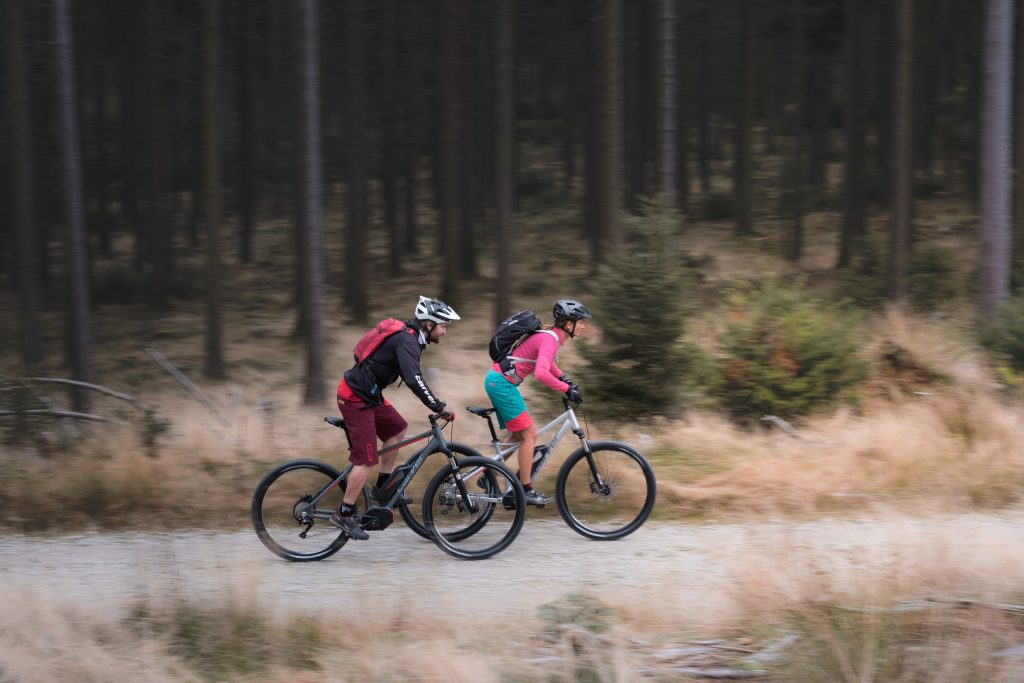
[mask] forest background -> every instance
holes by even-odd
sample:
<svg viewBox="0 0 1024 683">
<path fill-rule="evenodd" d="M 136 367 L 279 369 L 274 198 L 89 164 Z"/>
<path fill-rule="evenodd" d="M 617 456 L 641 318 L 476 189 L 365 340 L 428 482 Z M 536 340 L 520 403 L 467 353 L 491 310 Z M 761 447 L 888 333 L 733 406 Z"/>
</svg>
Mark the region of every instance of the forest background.
<svg viewBox="0 0 1024 683">
<path fill-rule="evenodd" d="M 0 189 L 0 433 L 0 525 L 11 530 L 208 526 L 205 503 L 217 491 L 227 516 L 243 527 L 250 488 L 271 463 L 300 455 L 340 461 L 336 435 L 316 426 L 358 337 L 380 317 L 408 317 L 419 293 L 444 298 L 465 318 L 423 356 L 429 379 L 453 407 L 482 403 L 487 341 L 496 321 L 527 305 L 547 319 L 554 298 L 579 297 L 595 314 L 595 335 L 567 346 L 561 362 L 582 385 L 592 430 L 631 441 L 651 457 L 659 476 L 658 520 L 702 520 L 711 516 L 848 514 L 892 506 L 909 513 L 1014 509 L 1024 492 L 1020 415 L 1024 344 L 1024 162 L 1024 12 L 1020 0 L 694 0 L 486 1 L 4 0 Z M 414 424 L 421 406 L 401 388 L 389 394 Z M 458 420 L 459 440 L 483 444 L 486 430 Z M 540 390 L 528 398 L 540 413 L 555 404 Z M 195 386 L 192 393 L 166 369 L 172 366 Z M 107 392 L 40 379 L 97 384 Z"/>
</svg>

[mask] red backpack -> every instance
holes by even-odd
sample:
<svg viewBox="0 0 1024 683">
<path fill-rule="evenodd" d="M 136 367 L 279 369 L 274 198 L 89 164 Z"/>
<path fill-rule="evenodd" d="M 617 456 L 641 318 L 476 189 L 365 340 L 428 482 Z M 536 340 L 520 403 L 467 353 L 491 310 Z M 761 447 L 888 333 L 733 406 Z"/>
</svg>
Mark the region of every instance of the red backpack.
<svg viewBox="0 0 1024 683">
<path fill-rule="evenodd" d="M 387 318 L 378 323 L 359 340 L 352 351 L 356 363 L 359 364 L 366 360 L 387 338 L 406 329 L 405 322 L 392 318 Z"/>
</svg>

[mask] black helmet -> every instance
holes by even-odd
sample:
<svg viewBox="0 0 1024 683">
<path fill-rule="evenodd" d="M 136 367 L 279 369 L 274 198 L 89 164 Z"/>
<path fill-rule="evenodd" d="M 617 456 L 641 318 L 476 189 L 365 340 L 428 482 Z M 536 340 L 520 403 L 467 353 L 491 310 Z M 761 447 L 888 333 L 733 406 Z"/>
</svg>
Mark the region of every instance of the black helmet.
<svg viewBox="0 0 1024 683">
<path fill-rule="evenodd" d="M 460 320 L 460 316 L 449 306 L 442 301 L 432 298 L 426 297 L 421 295 L 415 309 L 415 316 L 417 320 L 424 321 L 432 321 L 436 323 L 447 324 L 455 321 Z"/>
<path fill-rule="evenodd" d="M 560 299 L 555 302 L 553 309 L 554 320 L 556 324 L 567 321 L 576 321 L 582 319 L 593 317 L 580 301 L 569 299 Z"/>
</svg>

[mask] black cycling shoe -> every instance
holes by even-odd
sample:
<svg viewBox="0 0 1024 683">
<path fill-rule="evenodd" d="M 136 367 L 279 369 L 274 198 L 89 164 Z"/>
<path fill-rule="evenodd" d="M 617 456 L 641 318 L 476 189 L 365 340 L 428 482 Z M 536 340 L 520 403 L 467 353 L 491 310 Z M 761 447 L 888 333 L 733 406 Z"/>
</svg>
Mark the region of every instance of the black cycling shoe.
<svg viewBox="0 0 1024 683">
<path fill-rule="evenodd" d="M 357 540 L 367 540 L 369 536 L 366 531 L 361 528 L 357 520 L 351 515 L 342 517 L 335 511 L 328 519 L 329 523 L 340 530 L 352 539 Z"/>
</svg>

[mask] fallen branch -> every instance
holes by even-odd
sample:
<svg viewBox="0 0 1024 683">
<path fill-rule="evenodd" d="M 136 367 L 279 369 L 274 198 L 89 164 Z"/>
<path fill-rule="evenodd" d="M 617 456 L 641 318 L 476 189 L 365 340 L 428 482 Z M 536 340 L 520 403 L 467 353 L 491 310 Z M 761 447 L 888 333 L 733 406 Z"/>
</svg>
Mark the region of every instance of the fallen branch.
<svg viewBox="0 0 1024 683">
<path fill-rule="evenodd" d="M 103 386 L 80 381 L 61 378 L 47 378 L 31 377 L 12 380 L 15 381 L 61 384 L 82 387 L 129 402 L 145 410 L 151 410 L 151 408 L 141 401 L 130 395 L 107 388 Z"/>
<path fill-rule="evenodd" d="M 790 437 L 798 439 L 801 438 L 794 427 L 788 422 L 774 415 L 766 415 L 761 418 L 761 421 L 775 426 L 779 428 Z"/>
<path fill-rule="evenodd" d="M 100 416 L 71 411 L 57 410 L 40 410 L 11 411 L 0 411 L 0 417 L 22 415 L 42 415 L 77 419 L 90 421 L 107 422 L 112 421 L 107 418 Z M 120 424 L 127 424 L 120 421 L 114 421 Z"/>
<path fill-rule="evenodd" d="M 145 347 L 144 351 L 148 354 L 166 370 L 199 402 L 224 426 L 231 426 L 231 422 L 221 415 L 209 399 L 180 371 L 155 349 Z"/>
</svg>

